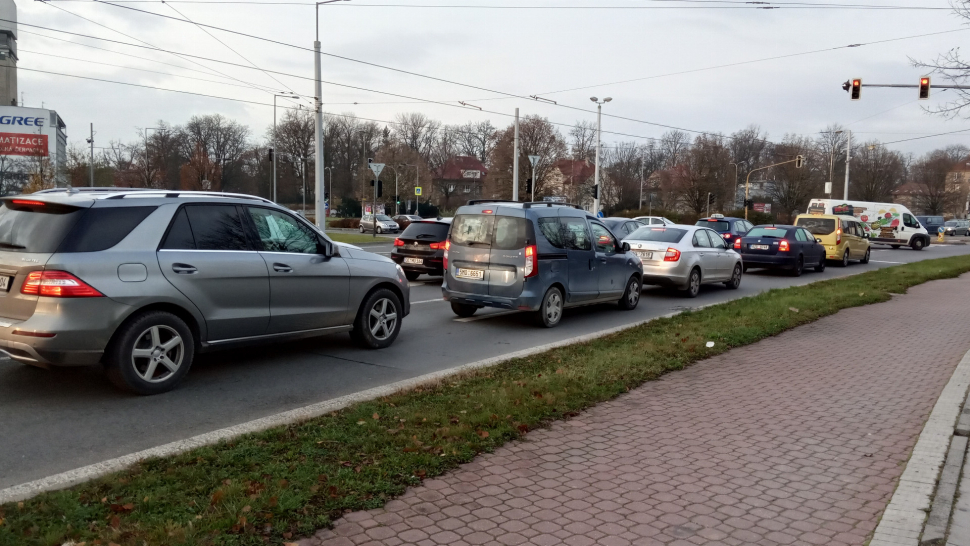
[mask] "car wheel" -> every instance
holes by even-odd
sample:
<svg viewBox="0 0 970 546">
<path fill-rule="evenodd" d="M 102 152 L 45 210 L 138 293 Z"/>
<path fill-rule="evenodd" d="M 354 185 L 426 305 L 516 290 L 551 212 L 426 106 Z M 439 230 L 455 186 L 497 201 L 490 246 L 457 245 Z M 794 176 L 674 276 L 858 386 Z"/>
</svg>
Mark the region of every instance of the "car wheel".
<svg viewBox="0 0 970 546">
<path fill-rule="evenodd" d="M 868 264 L 870 260 L 870 257 L 871 249 L 867 248 L 866 252 L 863 258 L 860 263 L 864 264 Z"/>
<path fill-rule="evenodd" d="M 352 335 L 357 342 L 365 348 L 380 349 L 390 346 L 399 334 L 401 326 L 401 311 L 402 307 L 399 297 L 392 291 L 388 289 L 379 289 L 368 296 L 362 304 L 355 320 Z"/>
<path fill-rule="evenodd" d="M 733 271 L 732 276 L 730 280 L 724 283 L 728 289 L 738 289 L 740 285 L 743 271 L 743 268 L 741 264 L 736 264 Z"/>
<path fill-rule="evenodd" d="M 913 250 L 919 251 L 923 249 L 925 244 L 922 238 L 915 238 L 912 243 L 911 246 Z"/>
<path fill-rule="evenodd" d="M 849 254 L 848 250 L 845 250 L 845 251 L 840 262 L 840 267 L 848 267 L 849 265 Z"/>
<path fill-rule="evenodd" d="M 900 245 L 891 245 L 891 248 L 896 249 L 898 249 L 902 246 Z"/>
<path fill-rule="evenodd" d="M 466 304 L 452 302 L 451 305 L 452 311 L 458 316 L 464 318 L 471 317 L 482 307 Z"/>
<path fill-rule="evenodd" d="M 365 230 L 363 226 L 364 225 L 360 225 L 359 228 L 359 232 L 364 234 Z"/>
<path fill-rule="evenodd" d="M 420 274 L 419 272 L 413 271 L 405 271 L 405 275 L 407 280 L 410 281 L 415 281 L 419 278 Z"/>
<path fill-rule="evenodd" d="M 641 293 L 641 286 L 640 281 L 636 276 L 632 276 L 628 282 L 623 295 L 618 303 L 619 307 L 624 310 L 634 310 L 637 306 L 639 302 Z"/>
<path fill-rule="evenodd" d="M 383 232 L 383 227 L 382 229 L 379 225 L 376 229 L 376 233 L 378 234 L 382 234 Z"/>
<path fill-rule="evenodd" d="M 797 277 L 801 276 L 804 271 L 804 257 L 800 255 L 797 259 L 796 265 L 794 267 L 791 272 L 791 276 Z"/>
<path fill-rule="evenodd" d="M 689 298 L 694 298 L 698 296 L 700 290 L 701 280 L 701 274 L 699 269 L 695 268 L 690 273 L 686 290 L 684 290 L 684 295 Z"/>
<path fill-rule="evenodd" d="M 825 271 L 826 267 L 826 260 L 824 256 L 820 259 L 820 260 L 818 265 L 815 267 L 815 271 L 821 273 Z"/>
<path fill-rule="evenodd" d="M 536 315 L 536 321 L 538 325 L 547 328 L 551 328 L 557 326 L 561 320 L 563 312 L 564 304 L 562 292 L 557 287 L 550 287 L 545 294 L 542 300 L 539 311 Z"/>
<path fill-rule="evenodd" d="M 119 388 L 143 395 L 159 394 L 174 389 L 183 379 L 188 372 L 194 358 L 195 340 L 189 327 L 182 319 L 168 312 L 150 311 L 130 320 L 118 331 L 105 353 L 105 370 L 110 381 Z"/>
</svg>

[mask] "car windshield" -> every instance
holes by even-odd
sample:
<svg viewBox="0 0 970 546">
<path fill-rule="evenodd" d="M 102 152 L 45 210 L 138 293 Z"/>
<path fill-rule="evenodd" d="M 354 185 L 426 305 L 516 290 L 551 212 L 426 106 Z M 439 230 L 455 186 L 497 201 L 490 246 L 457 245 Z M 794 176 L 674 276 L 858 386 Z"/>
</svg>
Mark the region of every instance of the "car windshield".
<svg viewBox="0 0 970 546">
<path fill-rule="evenodd" d="M 380 214 L 378 215 L 377 216 L 377 220 L 387 222 L 392 221 L 391 218 L 386 215 Z"/>
<path fill-rule="evenodd" d="M 696 226 L 702 226 L 720 232 L 726 232 L 730 231 L 730 223 L 726 221 L 720 220 L 700 220 L 695 223 Z"/>
<path fill-rule="evenodd" d="M 748 238 L 756 237 L 765 238 L 784 238 L 787 234 L 787 229 L 783 228 L 769 227 L 759 227 L 751 228 L 751 230 L 744 236 Z"/>
<path fill-rule="evenodd" d="M 836 224 L 835 219 L 829 218 L 814 218 L 805 217 L 801 218 L 798 218 L 795 225 L 805 228 L 814 235 L 828 235 L 832 233 L 836 230 Z"/>
<path fill-rule="evenodd" d="M 686 230 L 677 228 L 649 227 L 644 226 L 636 230 L 625 239 L 632 240 L 669 243 L 678 243 L 688 231 Z"/>
</svg>

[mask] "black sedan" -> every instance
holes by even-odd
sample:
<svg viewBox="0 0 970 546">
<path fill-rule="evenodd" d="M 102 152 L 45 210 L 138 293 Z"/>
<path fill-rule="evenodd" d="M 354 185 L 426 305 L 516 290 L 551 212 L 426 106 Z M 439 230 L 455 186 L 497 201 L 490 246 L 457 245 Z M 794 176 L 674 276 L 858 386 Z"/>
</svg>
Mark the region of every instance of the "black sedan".
<svg viewBox="0 0 970 546">
<path fill-rule="evenodd" d="M 734 249 L 741 255 L 744 269 L 755 268 L 784 269 L 790 271 L 793 276 L 800 276 L 806 267 L 814 267 L 817 272 L 825 271 L 826 257 L 824 246 L 809 232 L 803 228 L 789 225 L 763 225 L 754 227 L 742 237 L 735 240 Z"/>
<path fill-rule="evenodd" d="M 414 281 L 422 274 L 439 276 L 443 275 L 443 259 L 449 230 L 452 222 L 452 218 L 442 218 L 434 220 L 423 220 L 411 222 L 395 241 L 391 257 L 393 261 L 401 265 L 408 280 Z"/>
</svg>

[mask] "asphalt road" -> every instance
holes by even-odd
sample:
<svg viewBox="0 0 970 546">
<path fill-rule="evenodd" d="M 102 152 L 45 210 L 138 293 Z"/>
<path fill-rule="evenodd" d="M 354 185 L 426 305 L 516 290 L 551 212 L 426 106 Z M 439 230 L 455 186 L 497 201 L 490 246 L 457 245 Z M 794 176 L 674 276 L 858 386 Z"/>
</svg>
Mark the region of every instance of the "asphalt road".
<svg viewBox="0 0 970 546">
<path fill-rule="evenodd" d="M 667 289 L 647 287 L 637 310 L 625 313 L 608 304 L 567 310 L 560 326 L 550 330 L 534 327 L 526 313 L 484 310 L 469 319 L 458 319 L 441 298 L 440 279 L 423 277 L 411 286 L 412 314 L 405 319 L 400 337 L 392 347 L 382 351 L 359 350 L 345 334 L 292 343 L 204 355 L 198 359 L 186 381 L 177 391 L 154 397 L 138 397 L 119 392 L 109 384 L 98 367 L 48 371 L 0 359 L 0 489 L 78 467 L 369 388 L 503 354 L 657 316 L 682 308 L 721 302 L 777 288 L 855 274 L 902 263 L 970 253 L 969 246 L 932 246 L 923 251 L 875 249 L 869 265 L 852 264 L 849 268 L 828 267 L 824 273 L 807 272 L 800 278 L 753 270 L 744 276 L 740 290 L 730 291 L 719 285 L 703 287 L 699 297 L 690 301 Z M 392 249 L 389 243 L 367 248 L 386 255 Z"/>
</svg>

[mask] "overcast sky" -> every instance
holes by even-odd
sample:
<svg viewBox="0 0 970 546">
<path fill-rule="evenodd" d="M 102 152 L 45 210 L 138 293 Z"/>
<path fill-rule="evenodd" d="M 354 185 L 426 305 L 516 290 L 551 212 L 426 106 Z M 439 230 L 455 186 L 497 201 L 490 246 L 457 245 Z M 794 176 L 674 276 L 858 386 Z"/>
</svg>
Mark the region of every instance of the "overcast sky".
<svg viewBox="0 0 970 546">
<path fill-rule="evenodd" d="M 965 120 L 948 121 L 924 113 L 921 107 L 942 103 L 951 92 L 935 90 L 930 101 L 916 101 L 917 90 L 864 88 L 862 100 L 853 103 L 839 85 L 856 76 L 866 83 L 916 83 L 922 71 L 912 67 L 908 57 L 928 60 L 969 40 L 970 28 L 949 10 L 879 10 L 803 8 L 755 9 L 724 3 L 640 0 L 354 0 L 319 8 L 323 52 L 487 89 L 479 90 L 327 56 L 323 58 L 323 80 L 433 101 L 465 101 L 496 113 L 422 102 L 324 84 L 324 110 L 390 121 L 399 112 L 418 111 L 451 124 L 490 119 L 497 126 L 507 126 L 515 109 L 568 125 L 582 119 L 596 121 L 590 96 L 613 97 L 603 113 L 694 130 L 729 133 L 755 123 L 776 140 L 788 133 L 813 134 L 832 122 L 850 126 L 855 139 L 893 141 L 970 127 Z M 159 119 L 178 125 L 196 114 L 219 113 L 243 123 L 261 140 L 273 117 L 272 93 L 249 85 L 304 94 L 303 107 L 312 108 L 313 55 L 308 51 L 210 29 L 226 46 L 193 25 L 114 6 L 83 1 L 18 2 L 19 22 L 131 43 L 141 40 L 162 49 L 285 72 L 275 80 L 261 71 L 177 56 L 20 25 L 20 67 L 214 95 L 263 104 L 250 104 L 20 70 L 19 85 L 27 106 L 55 108 L 67 123 L 70 142 L 83 143 L 91 121 L 95 126 L 97 144 L 139 138 L 138 129 L 155 126 Z M 226 28 L 312 49 L 314 6 L 140 2 L 125 6 Z M 606 141 L 637 141 L 660 136 L 667 128 L 604 116 L 603 129 L 644 138 L 603 135 Z M 893 144 L 889 147 L 914 154 L 951 144 L 970 144 L 969 132 Z M 951 30 L 955 32 L 674 75 L 669 73 Z M 828 3 L 948 8 L 947 0 L 823 0 Z M 548 97 L 559 106 L 499 95 L 491 91 Z M 649 7 L 645 9 L 564 9 L 568 6 Z M 495 6 L 541 6 L 551 9 L 499 9 Z M 627 83 L 612 82 L 661 76 Z"/>
</svg>

